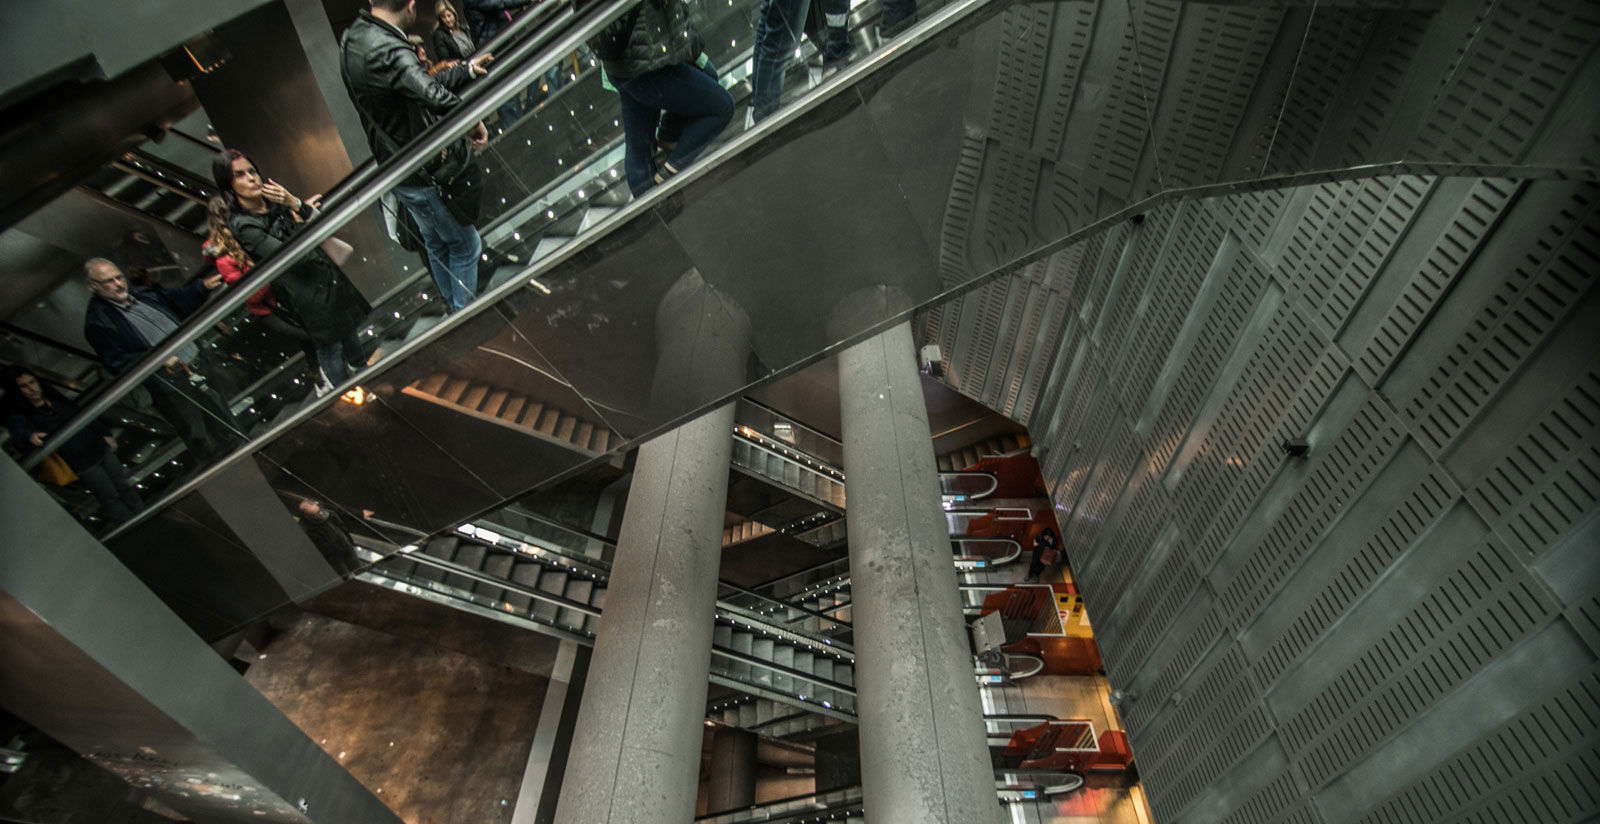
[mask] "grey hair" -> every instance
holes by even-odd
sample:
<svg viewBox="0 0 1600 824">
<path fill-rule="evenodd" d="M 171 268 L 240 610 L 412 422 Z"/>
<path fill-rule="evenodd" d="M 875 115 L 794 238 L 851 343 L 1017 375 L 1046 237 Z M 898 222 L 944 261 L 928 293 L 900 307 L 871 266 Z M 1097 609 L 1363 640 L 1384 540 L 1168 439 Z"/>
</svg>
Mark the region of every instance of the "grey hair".
<svg viewBox="0 0 1600 824">
<path fill-rule="evenodd" d="M 102 264 L 116 270 L 120 273 L 120 268 L 113 262 L 108 259 L 101 257 L 94 257 L 84 262 L 84 270 L 87 277 L 92 278 L 94 275 L 94 269 L 97 264 Z"/>
</svg>

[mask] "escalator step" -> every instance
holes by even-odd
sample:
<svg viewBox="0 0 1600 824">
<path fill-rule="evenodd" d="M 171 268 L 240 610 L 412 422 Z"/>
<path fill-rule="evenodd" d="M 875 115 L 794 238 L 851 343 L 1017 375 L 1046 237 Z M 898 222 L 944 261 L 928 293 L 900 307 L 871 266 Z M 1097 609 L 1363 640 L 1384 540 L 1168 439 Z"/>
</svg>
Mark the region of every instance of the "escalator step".
<svg viewBox="0 0 1600 824">
<path fill-rule="evenodd" d="M 838 683 L 845 686 L 854 686 L 853 675 L 853 666 L 845 662 L 837 662 L 834 668 L 833 680 Z"/>
<path fill-rule="evenodd" d="M 604 453 L 610 450 L 612 443 L 613 435 L 611 431 L 603 428 L 597 428 L 591 442 L 591 451 L 598 453 Z"/>
<path fill-rule="evenodd" d="M 474 569 L 481 569 L 484 562 L 488 556 L 490 550 L 487 546 L 476 541 L 462 541 L 455 554 L 454 562 Z"/>
<path fill-rule="evenodd" d="M 452 404 L 457 403 L 460 398 L 470 385 L 470 382 L 465 379 L 457 378 L 450 378 L 445 384 L 438 394 L 440 398 Z"/>
<path fill-rule="evenodd" d="M 580 448 L 586 450 L 591 450 L 591 442 L 595 428 L 594 424 L 589 422 L 583 422 L 577 428 L 574 439 L 574 443 Z"/>
<path fill-rule="evenodd" d="M 603 611 L 608 590 L 604 585 L 597 584 L 591 595 L 590 603 Z"/>
<path fill-rule="evenodd" d="M 537 430 L 537 424 L 544 411 L 544 404 L 541 402 L 529 402 L 523 409 L 519 424 L 531 430 Z"/>
<path fill-rule="evenodd" d="M 445 560 L 451 560 L 460 542 L 458 538 L 451 536 L 444 536 L 435 538 L 427 542 L 423 549 L 426 554 Z"/>
<path fill-rule="evenodd" d="M 523 410 L 526 403 L 526 399 L 520 396 L 510 396 L 496 416 L 501 419 L 514 424 L 518 423 Z"/>
<path fill-rule="evenodd" d="M 592 592 L 594 582 L 589 579 L 570 578 L 566 586 L 564 596 L 572 600 L 587 603 Z M 561 623 L 571 626 L 581 628 L 586 617 L 584 613 L 570 609 L 562 609 L 559 616 Z"/>
<path fill-rule="evenodd" d="M 772 661 L 777 665 L 789 668 L 794 668 L 795 648 L 786 644 L 776 644 L 772 652 Z M 772 682 L 775 689 L 786 692 L 793 690 L 796 686 L 792 676 L 775 673 Z"/>
<path fill-rule="evenodd" d="M 826 681 L 833 681 L 835 672 L 836 660 L 830 657 L 824 655 L 822 656 L 815 656 L 812 668 L 813 674 Z"/>
<path fill-rule="evenodd" d="M 577 418 L 570 416 L 564 416 L 558 421 L 554 435 L 559 439 L 571 443 L 575 442 L 575 434 L 578 422 Z"/>
<path fill-rule="evenodd" d="M 497 552 L 489 555 L 480 567 L 484 572 L 497 578 L 509 580 L 516 559 L 510 554 Z M 478 582 L 473 590 L 481 595 L 509 600 L 507 596 L 511 594 L 500 588 L 485 582 Z"/>
<path fill-rule="evenodd" d="M 470 410 L 478 411 L 489 391 L 489 386 L 478 384 L 469 387 L 458 400 L 458 404 Z"/>
</svg>

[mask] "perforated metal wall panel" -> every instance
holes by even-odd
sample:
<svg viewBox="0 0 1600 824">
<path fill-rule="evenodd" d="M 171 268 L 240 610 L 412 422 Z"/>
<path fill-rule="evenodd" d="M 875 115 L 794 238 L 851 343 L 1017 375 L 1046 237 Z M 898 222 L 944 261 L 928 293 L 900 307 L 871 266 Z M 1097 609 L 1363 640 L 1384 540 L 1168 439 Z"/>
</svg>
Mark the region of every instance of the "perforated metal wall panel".
<svg viewBox="0 0 1600 824">
<path fill-rule="evenodd" d="M 1600 185 L 1578 182 L 1398 176 L 1166 203 L 1138 225 L 1118 224 L 942 308 L 924 320 L 964 391 L 1028 422 L 1113 684 L 1130 696 L 1121 706 L 1153 812 L 1160 822 L 1578 822 L 1600 815 L 1600 459 Z M 1287 456 L 1284 441 L 1306 440 L 1307 457 Z"/>
<path fill-rule="evenodd" d="M 923 337 L 942 344 L 951 385 L 1029 425 L 1076 579 L 1084 594 L 1157 821 L 1286 824 L 1465 822 L 1546 824 L 1600 819 L 1600 318 L 1600 105 L 1600 4 L 1575 2 L 1215 3 L 1127 1 L 1016 6 L 1002 13 L 1010 52 L 997 57 L 993 98 L 976 97 L 942 229 L 942 266 L 952 288 L 975 273 L 1010 273 L 924 314 Z M 1285 452 L 1291 440 L 1310 445 L 1304 458 Z"/>
</svg>

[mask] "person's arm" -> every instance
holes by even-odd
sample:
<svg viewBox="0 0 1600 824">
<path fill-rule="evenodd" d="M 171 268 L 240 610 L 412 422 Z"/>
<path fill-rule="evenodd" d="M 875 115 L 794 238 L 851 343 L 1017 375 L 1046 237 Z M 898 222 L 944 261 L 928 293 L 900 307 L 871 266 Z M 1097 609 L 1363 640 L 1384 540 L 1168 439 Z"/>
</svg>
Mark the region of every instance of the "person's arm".
<svg viewBox="0 0 1600 824">
<path fill-rule="evenodd" d="M 429 76 L 426 70 L 417 60 L 414 52 L 408 46 L 386 49 L 376 60 L 381 64 L 375 68 L 379 84 L 395 90 L 411 101 L 434 113 L 445 114 L 460 103 L 460 98 L 454 94 L 444 79 L 462 71 L 470 72 L 470 68 L 465 64 L 448 69 L 435 76 Z M 466 80 L 457 80 L 464 85 Z"/>
<path fill-rule="evenodd" d="M 221 274 L 224 284 L 233 284 L 242 278 L 246 272 L 231 256 L 224 255 L 215 259 L 216 270 Z"/>
</svg>

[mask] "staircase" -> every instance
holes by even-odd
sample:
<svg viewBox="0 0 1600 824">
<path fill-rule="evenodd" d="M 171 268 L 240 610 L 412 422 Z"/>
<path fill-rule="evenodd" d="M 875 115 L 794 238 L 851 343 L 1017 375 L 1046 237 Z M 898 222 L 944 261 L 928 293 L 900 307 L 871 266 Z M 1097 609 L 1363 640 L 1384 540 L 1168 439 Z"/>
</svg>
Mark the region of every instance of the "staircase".
<svg viewBox="0 0 1600 824">
<path fill-rule="evenodd" d="M 606 428 L 547 403 L 534 401 L 484 383 L 443 373 L 437 373 L 403 388 L 403 394 L 460 412 L 484 421 L 511 428 L 528 435 L 575 449 L 591 456 L 603 454 L 622 443 L 622 438 Z"/>
<path fill-rule="evenodd" d="M 1029 448 L 1032 442 L 1026 433 L 1006 433 L 937 457 L 937 469 L 942 472 L 957 472 L 974 466 L 985 457 L 1005 455 Z"/>
</svg>

